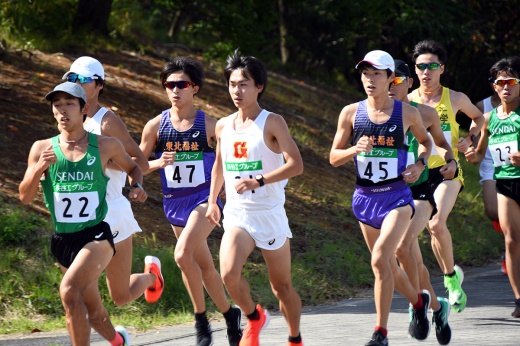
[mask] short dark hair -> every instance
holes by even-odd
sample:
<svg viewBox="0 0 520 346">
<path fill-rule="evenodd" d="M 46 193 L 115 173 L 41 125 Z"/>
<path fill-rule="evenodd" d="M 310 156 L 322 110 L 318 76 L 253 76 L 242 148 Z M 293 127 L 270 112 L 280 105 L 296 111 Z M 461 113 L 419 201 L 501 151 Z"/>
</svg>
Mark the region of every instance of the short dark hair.
<svg viewBox="0 0 520 346">
<path fill-rule="evenodd" d="M 433 40 L 423 40 L 416 44 L 414 48 L 412 57 L 414 64 L 419 55 L 426 54 L 434 54 L 439 58 L 439 62 L 444 65 L 447 61 L 447 52 L 441 44 Z"/>
<path fill-rule="evenodd" d="M 200 62 L 192 58 L 188 57 L 175 57 L 169 62 L 165 65 L 160 75 L 161 83 L 162 87 L 165 88 L 164 84 L 169 76 L 175 72 L 180 71 L 184 72 L 190 77 L 191 81 L 199 87 L 199 91 L 201 90 L 205 79 L 205 74 L 203 66 Z"/>
<path fill-rule="evenodd" d="M 258 95 L 257 100 L 259 100 L 266 89 L 267 85 L 267 71 L 265 65 L 258 59 L 252 56 L 241 56 L 239 51 L 240 50 L 236 49 L 233 54 L 229 56 L 226 60 L 227 64 L 224 70 L 224 74 L 226 79 L 226 83 L 229 87 L 229 82 L 231 73 L 235 70 L 240 69 L 245 77 L 253 79 L 256 87 L 263 86 L 262 91 Z"/>
<path fill-rule="evenodd" d="M 375 70 L 378 70 L 369 63 L 365 61 L 361 62 L 357 67 L 361 74 L 362 72 L 365 68 L 371 68 Z M 387 77 L 390 77 L 393 72 L 389 69 L 385 69 L 386 73 L 387 73 Z"/>
<path fill-rule="evenodd" d="M 98 96 L 100 96 L 102 95 L 104 90 L 105 82 L 100 76 L 97 75 L 93 75 L 99 77 L 96 79 L 94 79 L 94 81 L 96 85 L 97 86 L 102 85 L 103 87 L 100 91 Z"/>
<path fill-rule="evenodd" d="M 80 110 L 83 109 L 86 104 L 86 102 L 81 98 L 79 97 L 75 97 L 78 99 L 80 107 Z M 50 105 L 51 111 L 52 113 L 53 104 L 54 100 L 53 99 L 50 101 Z M 84 114 L 83 121 L 85 121 L 86 115 L 87 114 Z"/>
<path fill-rule="evenodd" d="M 489 72 L 491 77 L 491 82 L 494 82 L 499 73 L 504 72 L 508 73 L 516 78 L 520 78 L 520 57 L 516 56 L 511 56 L 502 59 L 495 63 L 491 68 Z"/>
</svg>

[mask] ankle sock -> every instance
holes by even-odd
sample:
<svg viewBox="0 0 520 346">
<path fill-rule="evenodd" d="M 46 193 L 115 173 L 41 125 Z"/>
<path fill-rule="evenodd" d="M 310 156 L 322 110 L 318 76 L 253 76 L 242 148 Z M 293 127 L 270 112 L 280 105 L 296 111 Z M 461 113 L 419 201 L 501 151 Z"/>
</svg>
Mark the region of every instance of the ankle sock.
<svg viewBox="0 0 520 346">
<path fill-rule="evenodd" d="M 224 316 L 226 320 L 228 320 L 234 317 L 232 312 L 232 308 L 230 304 L 230 308 L 227 311 L 223 313 L 223 317 Z"/>
<path fill-rule="evenodd" d="M 116 331 L 114 339 L 110 341 L 111 346 L 119 346 L 123 344 L 124 340 L 121 334 L 118 334 L 120 333 Z"/>
<path fill-rule="evenodd" d="M 434 313 L 436 313 L 440 312 L 442 308 L 442 305 L 439 301 L 439 306 L 438 308 L 434 310 L 432 309 Z"/>
<path fill-rule="evenodd" d="M 297 343 L 301 343 L 301 333 L 299 333 L 297 337 L 295 337 L 289 336 L 288 341 L 294 343 L 299 344 Z"/>
<path fill-rule="evenodd" d="M 451 272 L 453 273 L 448 274 L 444 274 L 445 277 L 452 277 L 456 275 L 456 271 Z"/>
<path fill-rule="evenodd" d="M 424 304 L 423 300 L 422 295 L 421 293 L 418 293 L 418 299 L 416 303 L 417 304 L 413 304 L 413 308 L 416 310 L 422 308 Z"/>
<path fill-rule="evenodd" d="M 377 325 L 374 329 L 374 331 L 378 331 L 386 338 L 388 334 L 388 330 L 385 328 L 378 326 Z"/>
<path fill-rule="evenodd" d="M 195 313 L 195 318 L 196 322 L 208 321 L 207 320 L 206 311 L 205 311 L 201 313 Z"/>
<path fill-rule="evenodd" d="M 255 308 L 254 312 L 249 315 L 247 315 L 247 318 L 250 320 L 258 320 L 260 319 L 260 315 L 257 309 Z"/>
</svg>

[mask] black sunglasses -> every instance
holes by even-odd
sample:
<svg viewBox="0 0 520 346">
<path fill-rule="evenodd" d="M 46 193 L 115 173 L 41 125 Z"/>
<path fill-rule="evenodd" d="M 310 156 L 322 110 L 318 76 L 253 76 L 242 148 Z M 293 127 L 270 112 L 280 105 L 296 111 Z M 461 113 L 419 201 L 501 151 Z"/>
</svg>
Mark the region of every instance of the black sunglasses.
<svg viewBox="0 0 520 346">
<path fill-rule="evenodd" d="M 172 90 L 176 87 L 179 89 L 184 89 L 190 86 L 195 86 L 196 84 L 192 82 L 188 81 L 168 81 L 164 83 L 164 87 Z"/>
</svg>

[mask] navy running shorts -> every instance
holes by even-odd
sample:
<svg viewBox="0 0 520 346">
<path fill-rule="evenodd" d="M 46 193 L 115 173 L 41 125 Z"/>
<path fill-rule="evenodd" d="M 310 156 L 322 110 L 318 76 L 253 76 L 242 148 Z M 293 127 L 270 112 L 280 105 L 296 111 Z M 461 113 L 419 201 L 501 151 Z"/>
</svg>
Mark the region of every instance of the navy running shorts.
<svg viewBox="0 0 520 346">
<path fill-rule="evenodd" d="M 164 213 L 169 222 L 174 226 L 181 227 L 185 227 L 192 211 L 199 205 L 208 202 L 209 196 L 209 188 L 186 196 L 170 198 L 165 197 L 163 200 Z M 219 197 L 216 201 L 222 212 L 223 206 Z"/>
<path fill-rule="evenodd" d="M 352 207 L 354 214 L 358 221 L 380 230 L 385 217 L 394 209 L 407 205 L 411 206 L 413 211 L 412 216 L 415 211 L 415 206 L 413 200 L 412 193 L 409 187 L 407 186 L 398 190 L 391 190 L 387 192 L 375 193 L 369 194 L 363 193 L 362 188 L 358 186 L 355 191 L 353 196 Z"/>
</svg>

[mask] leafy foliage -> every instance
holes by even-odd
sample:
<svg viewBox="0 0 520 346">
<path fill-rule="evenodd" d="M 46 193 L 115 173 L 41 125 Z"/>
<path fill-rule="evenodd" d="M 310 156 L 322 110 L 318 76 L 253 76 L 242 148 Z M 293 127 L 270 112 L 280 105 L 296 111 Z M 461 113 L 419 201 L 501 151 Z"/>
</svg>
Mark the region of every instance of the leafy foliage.
<svg viewBox="0 0 520 346">
<path fill-rule="evenodd" d="M 444 78 L 451 88 L 465 92 L 476 101 L 486 96 L 490 92 L 485 86 L 489 66 L 501 57 L 518 53 L 520 25 L 515 1 L 458 0 L 446 1 L 425 0 L 420 2 L 375 0 L 370 2 L 330 0 L 316 0 L 305 2 L 298 0 L 233 1 L 229 0 L 178 0 L 113 0 L 108 25 L 109 36 L 105 37 L 86 28 L 82 32 L 75 29 L 79 6 L 96 6 L 96 2 L 73 0 L 39 1 L 24 1 L 6 0 L 0 6 L 0 32 L 10 44 L 25 48 L 33 48 L 50 51 L 69 47 L 97 49 L 112 47 L 129 48 L 152 53 L 162 47 L 182 48 L 183 52 L 199 52 L 207 58 L 222 59 L 239 46 L 243 53 L 258 56 L 273 68 L 306 74 L 315 79 L 326 82 L 335 81 L 340 88 L 350 84 L 360 85 L 354 65 L 370 49 L 385 49 L 395 57 L 409 62 L 414 44 L 423 39 L 430 38 L 440 41 L 447 48 L 450 58 Z M 288 55 L 287 63 L 281 61 L 282 44 Z M 281 37 L 282 30 L 285 34 L 283 43 Z"/>
</svg>

